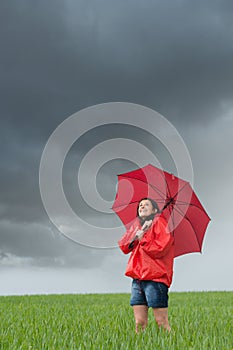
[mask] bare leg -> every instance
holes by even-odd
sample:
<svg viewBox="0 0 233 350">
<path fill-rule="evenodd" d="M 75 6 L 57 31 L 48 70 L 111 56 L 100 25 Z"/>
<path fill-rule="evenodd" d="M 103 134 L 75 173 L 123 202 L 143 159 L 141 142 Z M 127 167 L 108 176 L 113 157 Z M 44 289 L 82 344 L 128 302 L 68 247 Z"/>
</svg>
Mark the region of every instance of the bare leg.
<svg viewBox="0 0 233 350">
<path fill-rule="evenodd" d="M 135 329 L 136 333 L 139 333 L 140 331 L 140 326 L 143 332 L 144 328 L 145 329 L 148 323 L 148 307 L 145 305 L 133 305 L 134 315 L 136 327 Z"/>
<path fill-rule="evenodd" d="M 156 322 L 159 327 L 163 327 L 166 330 L 170 332 L 171 328 L 169 324 L 168 317 L 168 308 L 153 308 L 153 311 Z"/>
</svg>

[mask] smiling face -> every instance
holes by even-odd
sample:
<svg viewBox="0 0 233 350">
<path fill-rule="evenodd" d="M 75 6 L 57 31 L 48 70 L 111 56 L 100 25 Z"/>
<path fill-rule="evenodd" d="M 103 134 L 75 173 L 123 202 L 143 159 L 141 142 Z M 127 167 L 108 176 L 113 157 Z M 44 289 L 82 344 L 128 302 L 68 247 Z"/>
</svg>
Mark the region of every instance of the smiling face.
<svg viewBox="0 0 233 350">
<path fill-rule="evenodd" d="M 138 215 L 143 219 L 151 215 L 151 214 L 155 214 L 157 211 L 158 210 L 154 208 L 150 200 L 149 199 L 145 199 L 145 200 L 140 201 L 138 209 Z"/>
</svg>

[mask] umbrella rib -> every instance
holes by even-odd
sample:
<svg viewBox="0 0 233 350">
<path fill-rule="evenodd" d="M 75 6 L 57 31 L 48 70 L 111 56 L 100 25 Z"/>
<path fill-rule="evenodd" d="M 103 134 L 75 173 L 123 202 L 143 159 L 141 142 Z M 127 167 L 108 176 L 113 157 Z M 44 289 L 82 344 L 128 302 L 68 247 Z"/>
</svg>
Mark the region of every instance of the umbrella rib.
<svg viewBox="0 0 233 350">
<path fill-rule="evenodd" d="M 181 203 L 184 204 L 188 204 L 190 206 L 196 206 L 194 207 L 201 209 L 199 210 L 203 210 L 196 205 L 192 203 L 188 202 L 186 202 L 175 199 L 178 195 L 185 187 L 189 185 L 189 184 L 187 181 L 184 186 L 181 188 L 179 190 L 173 197 L 174 198 L 176 203 L 181 204 Z M 193 189 L 192 190 L 193 192 Z"/>
<path fill-rule="evenodd" d="M 201 251 L 201 245 L 196 234 L 194 227 L 191 221 L 186 215 L 186 214 L 183 213 L 181 209 L 180 211 L 180 207 L 179 209 L 174 207 L 173 210 L 180 214 L 184 218 L 188 221 L 193 230 L 193 231 L 195 234 L 196 239 L 200 249 Z"/>
<path fill-rule="evenodd" d="M 149 184 L 148 185 L 152 187 L 153 191 L 154 190 L 160 195 L 161 192 L 161 197 L 163 200 L 165 195 L 167 198 L 167 194 L 165 194 L 154 186 L 155 185 Z"/>
<path fill-rule="evenodd" d="M 175 199 L 175 202 L 180 205 L 182 204 L 186 205 L 184 204 L 188 204 L 189 206 L 193 206 L 197 208 L 202 211 L 204 210 L 205 212 L 204 208 L 201 207 L 201 209 L 198 205 L 188 202 L 186 202 L 178 200 Z M 177 196 L 185 187 L 189 185 L 189 182 L 186 182 L 184 186 L 181 188 L 179 190 L 175 195 L 174 197 L 173 195 L 173 198 L 177 197 Z M 193 192 L 193 189 L 192 190 Z"/>
<path fill-rule="evenodd" d="M 195 204 L 181 201 L 177 200 L 176 199 L 175 203 L 180 206 L 185 205 L 191 206 L 196 208 L 200 210 L 200 211 L 204 211 L 205 213 L 205 209 L 201 206 L 201 207 Z"/>
<path fill-rule="evenodd" d="M 169 205 L 168 208 L 168 209 L 170 213 L 170 217 L 172 218 L 172 222 L 174 226 L 174 214 L 172 209 Z M 174 238 L 174 230 L 172 230 L 173 236 Z"/>
<path fill-rule="evenodd" d="M 155 186 L 140 179 L 131 177 L 129 176 L 124 176 L 120 175 L 124 178 L 127 178 L 139 181 L 149 186 L 159 194 L 157 195 L 161 195 L 160 196 L 163 200 L 163 196 L 166 195 L 161 191 L 155 187 Z"/>
<path fill-rule="evenodd" d="M 168 198 L 167 193 L 169 194 L 169 198 L 171 198 L 171 194 L 170 189 L 168 185 L 168 183 L 166 179 L 165 177 L 166 187 L 167 185 L 167 191 L 166 195 Z"/>
</svg>

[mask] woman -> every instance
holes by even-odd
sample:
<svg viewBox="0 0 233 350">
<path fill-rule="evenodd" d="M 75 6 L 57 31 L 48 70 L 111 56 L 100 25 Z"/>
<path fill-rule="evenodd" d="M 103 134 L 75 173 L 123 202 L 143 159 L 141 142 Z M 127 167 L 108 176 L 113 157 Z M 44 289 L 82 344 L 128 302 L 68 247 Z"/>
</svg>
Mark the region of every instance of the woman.
<svg viewBox="0 0 233 350">
<path fill-rule="evenodd" d="M 148 322 L 148 308 L 152 307 L 155 319 L 158 326 L 170 331 L 170 327 L 168 319 L 168 289 L 171 285 L 173 272 L 174 248 L 174 241 L 173 237 L 168 230 L 166 220 L 160 214 L 158 206 L 156 202 L 149 198 L 144 198 L 140 200 L 137 210 L 137 218 L 131 227 L 118 242 L 120 249 L 126 254 L 131 253 L 126 270 L 125 275 L 133 278 L 130 305 L 133 306 L 137 334 L 140 330 L 140 326 L 144 331 Z"/>
</svg>

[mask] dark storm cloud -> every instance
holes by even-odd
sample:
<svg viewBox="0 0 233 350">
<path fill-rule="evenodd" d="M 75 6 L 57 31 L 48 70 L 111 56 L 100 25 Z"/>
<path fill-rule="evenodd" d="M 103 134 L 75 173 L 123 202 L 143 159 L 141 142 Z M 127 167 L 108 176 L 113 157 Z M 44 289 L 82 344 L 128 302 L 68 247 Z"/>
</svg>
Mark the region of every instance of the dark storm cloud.
<svg viewBox="0 0 233 350">
<path fill-rule="evenodd" d="M 98 103 L 114 101 L 127 101 L 152 107 L 173 122 L 178 129 L 208 123 L 221 116 L 226 110 L 233 91 L 233 72 L 232 67 L 233 49 L 232 45 L 233 29 L 232 23 L 233 9 L 232 1 L 99 1 L 54 1 L 47 2 L 15 1 L 0 2 L 0 25 L 1 55 L 0 59 L 1 79 L 0 83 L 2 127 L 0 131 L 1 155 L 0 174 L 1 182 L 0 217 L 2 221 L 1 232 L 1 245 L 4 249 L 3 254 L 11 254 L 19 256 L 29 256 L 26 250 L 28 238 L 38 243 L 32 247 L 30 255 L 36 259 L 44 254 L 46 257 L 75 256 L 75 249 L 71 251 L 67 248 L 62 256 L 60 243 L 53 244 L 48 233 L 44 236 L 25 233 L 24 223 L 30 225 L 46 223 L 48 219 L 41 202 L 38 183 L 38 173 L 41 154 L 48 138 L 53 131 L 64 119 L 82 108 Z M 101 130 L 83 143 L 77 144 L 79 161 L 88 149 L 96 143 L 108 138 L 109 131 L 114 132 L 110 128 Z M 149 147 L 153 147 L 153 140 L 138 131 L 122 128 L 122 137 L 137 139 Z M 66 188 L 74 208 L 81 210 L 84 217 L 86 208 L 78 202 L 77 197 L 71 198 L 75 183 Z M 113 193 L 109 190 L 102 193 L 109 199 Z M 71 179 L 71 168 L 68 168 L 67 179 Z M 109 179 L 112 175 L 112 171 L 105 169 Z M 7 232 L 4 224 L 5 220 L 10 223 Z M 104 220 L 99 218 L 92 212 L 93 220 Z M 114 169 L 123 169 L 119 162 Z M 100 191 L 104 187 L 100 180 Z M 83 255 L 81 261 L 85 260 Z"/>
<path fill-rule="evenodd" d="M 161 112 L 171 120 L 211 119 L 218 116 L 221 111 L 221 103 L 230 98 L 232 90 L 232 71 L 231 66 L 233 50 L 231 43 L 232 39 L 232 4 L 228 1 L 196 1 L 166 1 L 124 2 L 102 1 L 98 6 L 94 1 L 40 2 L 34 6 L 28 1 L 18 2 L 14 1 L 3 5 L 1 34 L 3 43 L 1 60 L 3 71 L 2 82 L 3 102 L 3 112 L 17 125 L 24 123 L 25 132 L 30 127 L 34 136 L 44 134 L 48 137 L 48 132 L 66 117 L 79 109 L 96 103 L 120 100 L 133 102 L 150 106 Z M 38 126 L 43 126 L 42 130 L 38 131 Z"/>
<path fill-rule="evenodd" d="M 22 264 L 40 266 L 67 267 L 75 268 L 80 267 L 88 268 L 92 266 L 94 261 L 96 265 L 101 265 L 105 257 L 105 256 L 101 250 L 92 249 L 88 247 L 81 246 L 66 238 L 62 235 L 51 225 L 42 225 L 30 223 L 18 223 L 10 222 L 6 221 L 1 221 L 0 226 L 1 233 L 0 238 L 0 267 L 14 264 L 16 267 Z"/>
</svg>

